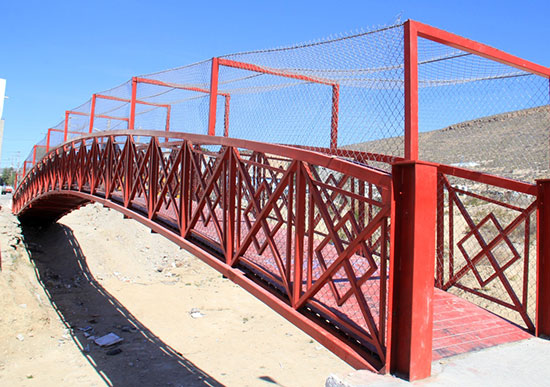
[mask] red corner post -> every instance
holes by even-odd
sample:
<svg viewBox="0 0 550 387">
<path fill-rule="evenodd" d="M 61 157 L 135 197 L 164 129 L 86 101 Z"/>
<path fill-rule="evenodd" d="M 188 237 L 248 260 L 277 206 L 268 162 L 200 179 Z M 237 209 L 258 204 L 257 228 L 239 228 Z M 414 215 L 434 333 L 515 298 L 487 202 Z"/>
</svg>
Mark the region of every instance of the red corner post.
<svg viewBox="0 0 550 387">
<path fill-rule="evenodd" d="M 128 123 L 128 129 L 130 130 L 134 130 L 135 123 L 136 109 L 137 89 L 137 85 L 138 81 L 136 77 L 132 77 L 132 89 L 131 93 L 130 110 L 130 115 Z"/>
<path fill-rule="evenodd" d="M 69 111 L 66 111 L 65 114 L 64 131 L 64 141 L 65 143 L 68 139 L 68 135 L 69 123 L 70 114 Z"/>
<path fill-rule="evenodd" d="M 433 308 L 435 249 L 436 239 L 437 165 L 415 161 L 406 161 L 392 166 L 395 209 L 392 221 L 392 242 L 394 255 L 391 270 L 392 282 L 392 310 L 390 372 L 411 381 L 429 377 L 431 372 L 432 349 Z"/>
<path fill-rule="evenodd" d="M 216 57 L 212 58 L 211 78 L 210 91 L 209 112 L 208 131 L 208 135 L 215 136 L 216 117 L 217 107 L 218 85 L 219 62 L 219 58 Z"/>
<path fill-rule="evenodd" d="M 97 96 L 94 94 L 92 95 L 91 106 L 89 124 L 89 133 L 92 133 L 93 131 L 94 120 L 95 114 L 95 109 Z"/>
<path fill-rule="evenodd" d="M 404 25 L 404 51 L 405 71 L 404 75 L 405 103 L 405 141 L 404 158 L 410 160 L 418 160 L 418 48 L 418 33 L 415 21 L 408 20 Z"/>
<path fill-rule="evenodd" d="M 536 336 L 550 336 L 550 179 L 537 180 L 538 195 L 537 202 L 537 280 L 536 317 Z"/>
</svg>

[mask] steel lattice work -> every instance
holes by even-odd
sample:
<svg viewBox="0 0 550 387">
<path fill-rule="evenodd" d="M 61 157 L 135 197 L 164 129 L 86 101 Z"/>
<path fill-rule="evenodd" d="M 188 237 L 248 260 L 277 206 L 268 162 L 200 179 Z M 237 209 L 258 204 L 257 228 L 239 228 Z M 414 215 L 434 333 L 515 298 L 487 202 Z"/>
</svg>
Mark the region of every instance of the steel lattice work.
<svg viewBox="0 0 550 387">
<path fill-rule="evenodd" d="M 140 221 L 202 258 L 356 367 L 404 375 L 411 380 L 429 376 L 433 337 L 438 340 L 438 325 L 433 322 L 434 279 L 436 299 L 452 292 L 537 334 L 550 334 L 550 251 L 545 245 L 550 238 L 549 181 L 539 179 L 548 176 L 550 114 L 549 69 L 483 45 L 414 21 L 335 39 L 278 49 L 232 54 L 172 70 L 132 78 L 125 84 L 93 95 L 85 104 L 65 112 L 65 120 L 49 129 L 24 163 L 12 210 L 24 221 L 53 221 L 87 202 L 98 201 Z"/>
</svg>

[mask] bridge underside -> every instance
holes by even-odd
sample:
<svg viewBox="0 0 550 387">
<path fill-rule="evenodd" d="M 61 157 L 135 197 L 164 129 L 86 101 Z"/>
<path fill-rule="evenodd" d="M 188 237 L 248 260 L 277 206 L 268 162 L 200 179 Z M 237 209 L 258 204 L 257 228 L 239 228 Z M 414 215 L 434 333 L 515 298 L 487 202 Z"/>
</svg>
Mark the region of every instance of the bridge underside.
<svg viewBox="0 0 550 387">
<path fill-rule="evenodd" d="M 77 209 L 84 205 L 88 204 L 90 200 L 70 193 L 60 192 L 60 193 L 49 195 L 45 195 L 37 199 L 21 213 L 18 216 L 19 221 L 24 224 L 33 225 L 46 225 L 56 221 L 68 213 Z"/>
</svg>

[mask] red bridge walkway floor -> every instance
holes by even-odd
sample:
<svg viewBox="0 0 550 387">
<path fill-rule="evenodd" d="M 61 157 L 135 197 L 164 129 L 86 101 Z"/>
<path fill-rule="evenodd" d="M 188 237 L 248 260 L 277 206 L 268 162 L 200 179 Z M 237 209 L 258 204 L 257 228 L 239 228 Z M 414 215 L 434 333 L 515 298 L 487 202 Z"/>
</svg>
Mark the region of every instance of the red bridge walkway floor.
<svg viewBox="0 0 550 387">
<path fill-rule="evenodd" d="M 434 319 L 432 360 L 437 360 L 442 358 L 461 354 L 506 343 L 527 339 L 533 337 L 528 332 L 508 321 L 470 302 L 450 293 L 435 288 L 434 297 Z"/>
</svg>

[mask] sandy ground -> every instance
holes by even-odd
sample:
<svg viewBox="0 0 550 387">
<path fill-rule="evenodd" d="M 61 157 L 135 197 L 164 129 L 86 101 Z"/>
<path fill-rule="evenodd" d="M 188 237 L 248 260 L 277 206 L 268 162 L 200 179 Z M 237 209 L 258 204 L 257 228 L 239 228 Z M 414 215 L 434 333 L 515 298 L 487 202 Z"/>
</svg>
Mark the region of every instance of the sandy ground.
<svg viewBox="0 0 550 387">
<path fill-rule="evenodd" d="M 21 229 L 8 207 L 8 197 L 1 197 L 0 240 L 2 259 L 0 282 L 0 386 L 102 386 L 221 386 L 322 386 L 330 373 L 347 374 L 353 369 L 255 298 L 185 251 L 136 222 L 94 203 L 64 217 L 60 222 L 45 229 Z M 99 347 L 91 339 L 111 332 L 123 338 L 123 342 L 107 348 Z"/>
</svg>

